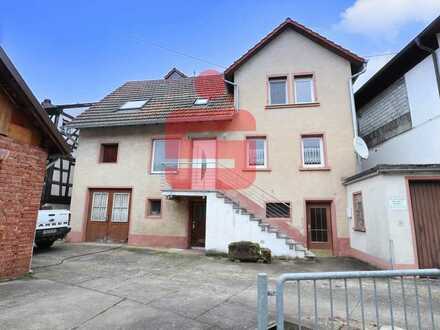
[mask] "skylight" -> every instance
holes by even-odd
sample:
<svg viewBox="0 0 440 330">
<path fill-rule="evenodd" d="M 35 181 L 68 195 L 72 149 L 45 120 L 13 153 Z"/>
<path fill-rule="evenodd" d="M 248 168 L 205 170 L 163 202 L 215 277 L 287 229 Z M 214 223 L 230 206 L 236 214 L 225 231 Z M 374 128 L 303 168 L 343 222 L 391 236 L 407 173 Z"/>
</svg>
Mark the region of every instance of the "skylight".
<svg viewBox="0 0 440 330">
<path fill-rule="evenodd" d="M 129 101 L 123 104 L 119 109 L 122 110 L 131 110 L 140 108 L 150 100 L 148 98 L 147 100 L 133 101 Z"/>
<path fill-rule="evenodd" d="M 206 98 L 197 98 L 194 103 L 194 105 L 206 105 L 208 103 L 208 99 Z"/>
</svg>

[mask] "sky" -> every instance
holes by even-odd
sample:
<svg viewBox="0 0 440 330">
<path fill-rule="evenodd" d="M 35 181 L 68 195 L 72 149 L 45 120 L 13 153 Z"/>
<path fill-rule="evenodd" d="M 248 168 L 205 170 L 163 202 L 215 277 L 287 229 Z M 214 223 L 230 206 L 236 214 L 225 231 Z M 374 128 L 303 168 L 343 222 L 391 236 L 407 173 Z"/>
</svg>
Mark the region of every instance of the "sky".
<svg viewBox="0 0 440 330">
<path fill-rule="evenodd" d="M 297 21 L 362 56 L 374 61 L 377 55 L 383 63 L 383 54 L 394 53 L 399 50 L 425 27 L 434 18 L 440 14 L 440 0 L 285 0 L 264 1 L 260 0 L 199 0 L 174 1 L 108 0 L 16 0 L 0 2 L 0 43 L 39 100 L 49 98 L 56 104 L 97 101 L 128 80 L 160 79 L 174 66 L 189 75 L 197 74 L 206 69 L 223 70 L 288 17 Z"/>
</svg>

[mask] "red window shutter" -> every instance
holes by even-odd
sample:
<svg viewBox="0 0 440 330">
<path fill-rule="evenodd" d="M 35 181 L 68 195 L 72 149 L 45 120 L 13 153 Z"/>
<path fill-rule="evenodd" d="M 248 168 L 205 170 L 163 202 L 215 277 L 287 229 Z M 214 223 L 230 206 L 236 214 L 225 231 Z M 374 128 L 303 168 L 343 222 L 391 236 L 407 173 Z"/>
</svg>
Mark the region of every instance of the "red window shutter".
<svg viewBox="0 0 440 330">
<path fill-rule="evenodd" d="M 103 146 L 102 144 L 101 161 L 101 162 L 108 163 L 112 163 L 117 162 L 118 146 L 118 144 L 104 144 Z"/>
</svg>

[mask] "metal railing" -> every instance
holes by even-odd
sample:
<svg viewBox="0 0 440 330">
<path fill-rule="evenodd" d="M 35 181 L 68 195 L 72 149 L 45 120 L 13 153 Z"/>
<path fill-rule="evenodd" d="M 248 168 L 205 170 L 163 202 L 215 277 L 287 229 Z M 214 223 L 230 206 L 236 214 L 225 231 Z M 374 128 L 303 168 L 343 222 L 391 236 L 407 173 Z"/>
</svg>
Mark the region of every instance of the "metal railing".
<svg viewBox="0 0 440 330">
<path fill-rule="evenodd" d="M 436 329 L 436 325 L 440 323 L 440 269 L 423 269 L 421 270 L 360 271 L 346 272 L 307 273 L 289 273 L 281 275 L 277 280 L 275 292 L 268 290 L 268 279 L 266 274 L 259 274 L 257 280 L 257 321 L 259 330 L 268 329 L 268 296 L 276 296 L 276 330 L 283 330 L 285 325 L 285 314 L 289 315 L 288 319 L 299 329 L 329 329 L 342 328 L 346 329 L 357 328 L 365 329 L 370 326 L 379 329 L 386 324 L 393 329 L 398 326 L 407 329 Z M 284 300 L 286 291 L 292 298 L 289 303 L 290 310 L 286 313 Z M 286 288 L 287 283 L 294 283 L 294 288 Z"/>
<path fill-rule="evenodd" d="M 292 206 L 288 203 L 282 201 L 276 196 L 257 184 L 251 179 L 241 174 L 242 170 L 239 168 L 231 168 L 219 162 L 205 162 L 198 160 L 193 161 L 178 161 L 178 171 L 172 174 L 167 178 L 166 174 L 162 175 L 161 190 L 174 190 L 169 185 L 168 179 L 176 181 L 178 181 L 175 176 L 179 176 L 179 171 L 186 170 L 184 174 L 188 176 L 187 181 L 188 190 L 202 190 L 210 191 L 215 190 L 221 192 L 234 201 L 239 202 L 241 206 L 245 207 L 255 215 L 263 219 L 267 217 L 266 210 L 266 203 L 270 202 L 270 218 L 289 218 L 291 213 Z M 193 187 L 189 186 L 194 182 L 198 183 L 203 182 L 203 185 L 197 184 Z M 177 163 L 169 163 L 174 166 Z M 194 170 L 192 173 L 187 170 Z M 168 162 L 163 164 L 167 166 Z"/>
</svg>

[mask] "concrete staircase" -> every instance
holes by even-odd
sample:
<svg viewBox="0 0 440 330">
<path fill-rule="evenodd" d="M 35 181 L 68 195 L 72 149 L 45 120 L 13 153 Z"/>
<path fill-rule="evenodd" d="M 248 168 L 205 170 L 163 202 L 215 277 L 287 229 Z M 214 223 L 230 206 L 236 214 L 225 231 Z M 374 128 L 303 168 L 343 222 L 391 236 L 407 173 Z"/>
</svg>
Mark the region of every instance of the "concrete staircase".
<svg viewBox="0 0 440 330">
<path fill-rule="evenodd" d="M 261 212 L 250 210 L 253 208 L 240 197 L 233 197 L 229 194 L 225 192 L 216 192 L 216 198 L 223 200 L 224 204 L 229 205 L 235 214 L 239 215 L 244 221 L 248 221 L 250 227 L 252 225 L 254 231 L 252 235 L 254 241 L 259 238 L 257 242 L 263 246 L 271 249 L 274 256 L 282 256 L 292 258 L 312 258 L 316 256 L 313 253 L 305 248 L 301 243 L 297 242 L 279 228 L 266 222 L 263 216 L 257 214 Z M 260 232 L 256 234 L 255 229 Z M 246 240 L 245 236 L 242 240 Z"/>
</svg>

